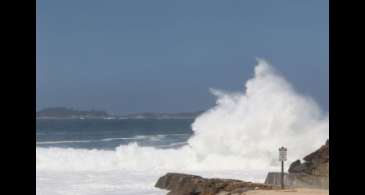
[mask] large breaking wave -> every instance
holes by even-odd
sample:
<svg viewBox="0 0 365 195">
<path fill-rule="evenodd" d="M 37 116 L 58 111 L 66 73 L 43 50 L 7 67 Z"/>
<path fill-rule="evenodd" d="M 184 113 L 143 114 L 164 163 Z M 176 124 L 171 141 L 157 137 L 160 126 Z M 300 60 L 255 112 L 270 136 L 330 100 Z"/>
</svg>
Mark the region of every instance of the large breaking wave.
<svg viewBox="0 0 365 195">
<path fill-rule="evenodd" d="M 235 170 L 268 169 L 276 165 L 278 156 L 278 148 L 285 145 L 288 149 L 288 158 L 289 162 L 297 159 L 311 152 L 325 142 L 329 135 L 328 113 L 323 113 L 315 101 L 296 92 L 291 85 L 264 60 L 258 60 L 258 64 L 255 68 L 254 77 L 246 82 L 244 91 L 238 92 L 228 92 L 212 89 L 212 93 L 217 97 L 216 105 L 196 118 L 192 126 L 194 134 L 188 141 L 188 145 L 175 149 L 159 149 L 151 147 L 143 147 L 134 143 L 117 147 L 114 151 L 77 149 L 47 148 L 36 147 L 37 170 L 78 171 L 86 170 L 99 171 L 109 170 L 168 171 L 199 170 L 203 171 L 216 170 Z"/>
</svg>

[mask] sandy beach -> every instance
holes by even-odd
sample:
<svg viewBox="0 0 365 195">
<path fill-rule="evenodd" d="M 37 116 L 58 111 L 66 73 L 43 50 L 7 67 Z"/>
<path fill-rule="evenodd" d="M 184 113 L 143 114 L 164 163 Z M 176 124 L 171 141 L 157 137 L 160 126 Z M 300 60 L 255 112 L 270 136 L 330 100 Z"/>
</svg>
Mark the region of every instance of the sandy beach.
<svg viewBox="0 0 365 195">
<path fill-rule="evenodd" d="M 298 188 L 299 189 L 295 189 L 277 190 L 261 190 L 249 191 L 245 194 L 248 195 L 327 195 L 329 194 L 329 190 L 316 189 Z"/>
</svg>

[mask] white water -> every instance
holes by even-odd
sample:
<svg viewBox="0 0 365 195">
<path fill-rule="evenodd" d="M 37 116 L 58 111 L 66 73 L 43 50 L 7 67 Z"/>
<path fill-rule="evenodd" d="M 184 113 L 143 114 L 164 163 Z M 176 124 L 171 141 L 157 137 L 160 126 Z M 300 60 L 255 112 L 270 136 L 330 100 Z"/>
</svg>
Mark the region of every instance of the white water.
<svg viewBox="0 0 365 195">
<path fill-rule="evenodd" d="M 310 98 L 298 94 L 286 80 L 277 73 L 264 60 L 259 60 L 255 70 L 255 76 L 246 82 L 245 90 L 241 92 L 229 93 L 217 90 L 212 90 L 213 94 L 217 96 L 217 104 L 212 108 L 197 118 L 192 126 L 195 135 L 188 141 L 188 145 L 178 149 L 158 149 L 151 147 L 143 147 L 133 144 L 119 146 L 113 151 L 76 149 L 46 148 L 37 148 L 37 194 L 147 194 L 164 194 L 164 191 L 152 188 L 158 177 L 169 171 L 201 174 L 202 176 L 235 178 L 244 180 L 263 181 L 267 171 L 276 169 L 277 165 L 278 148 L 282 145 L 288 147 L 288 163 L 301 157 L 311 152 L 323 144 L 328 137 L 328 114 L 322 112 L 317 104 Z"/>
</svg>

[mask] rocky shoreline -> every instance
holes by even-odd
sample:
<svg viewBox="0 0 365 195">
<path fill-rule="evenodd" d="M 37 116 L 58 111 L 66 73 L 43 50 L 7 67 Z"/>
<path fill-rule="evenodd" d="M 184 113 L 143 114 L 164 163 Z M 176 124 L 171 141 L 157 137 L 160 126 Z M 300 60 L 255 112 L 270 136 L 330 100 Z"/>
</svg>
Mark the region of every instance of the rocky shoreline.
<svg viewBox="0 0 365 195">
<path fill-rule="evenodd" d="M 239 180 L 225 179 L 211 178 L 213 179 L 204 178 L 199 176 L 177 173 L 168 173 L 160 178 L 155 185 L 155 187 L 171 191 L 166 195 L 239 195 L 250 190 L 265 190 L 280 189 L 276 186 L 275 186 L 258 183 L 247 182 Z"/>
<path fill-rule="evenodd" d="M 169 190 L 168 195 L 242 195 L 249 191 L 258 190 L 276 190 L 280 189 L 280 173 L 271 173 L 268 174 L 264 184 L 231 179 L 205 178 L 198 176 L 179 173 L 168 173 L 160 178 L 154 186 L 158 188 Z M 292 163 L 289 168 L 288 173 L 285 174 L 285 184 L 287 188 L 306 188 L 329 189 L 329 140 L 327 140 L 326 144 L 321 147 L 317 150 L 303 158 L 304 162 L 298 160 Z M 324 190 L 324 194 L 328 193 Z"/>
<path fill-rule="evenodd" d="M 292 185 L 298 187 L 309 187 L 327 189 L 329 188 L 329 140 L 327 140 L 326 143 L 317 150 L 310 154 L 304 157 L 304 163 L 299 160 L 292 163 L 289 168 L 289 178 L 292 182 Z"/>
</svg>

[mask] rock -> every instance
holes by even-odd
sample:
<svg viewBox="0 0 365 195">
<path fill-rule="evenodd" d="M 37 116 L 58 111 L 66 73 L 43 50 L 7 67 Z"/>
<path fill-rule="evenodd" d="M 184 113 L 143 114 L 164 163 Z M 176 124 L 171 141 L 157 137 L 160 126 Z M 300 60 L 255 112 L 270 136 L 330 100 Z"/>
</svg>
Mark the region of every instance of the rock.
<svg viewBox="0 0 365 195">
<path fill-rule="evenodd" d="M 326 143 L 317 150 L 303 158 L 305 162 L 301 163 L 300 159 L 296 161 L 291 164 L 289 170 L 289 177 L 293 185 L 299 187 L 310 187 L 323 188 L 328 189 L 329 185 L 329 140 L 327 140 Z"/>
<path fill-rule="evenodd" d="M 243 188 L 238 188 L 230 192 L 232 194 L 241 194 L 250 190 L 257 190 L 257 188 L 252 189 L 245 187 Z"/>
<path fill-rule="evenodd" d="M 291 186 L 295 187 L 314 188 L 328 189 L 329 187 L 329 177 L 323 176 L 317 176 L 301 173 L 291 173 L 293 174 L 289 174 L 289 179 L 291 180 L 292 184 Z"/>
<path fill-rule="evenodd" d="M 317 165 L 318 164 L 325 163 L 329 162 L 329 141 L 327 140 L 326 144 L 321 147 L 321 148 L 314 152 L 310 154 L 305 157 L 304 158 L 305 161 L 310 162 Z"/>
<path fill-rule="evenodd" d="M 299 173 L 304 172 L 307 168 L 308 170 L 307 165 L 309 164 L 303 163 L 302 164 L 300 160 L 296 160 L 298 161 L 293 162 L 290 166 L 288 170 L 291 173 Z"/>
<path fill-rule="evenodd" d="M 299 160 L 293 162 L 290 166 L 288 170 L 289 174 L 285 174 L 284 178 L 284 182 L 285 186 L 297 187 L 301 187 L 320 188 L 328 189 L 329 185 L 329 140 L 327 140 L 325 145 L 322 146 L 317 150 L 304 157 L 304 161 L 303 163 Z M 266 176 L 265 184 L 275 185 L 279 186 L 281 183 L 281 173 L 279 172 L 275 173 L 271 172 Z"/>
<path fill-rule="evenodd" d="M 290 173 L 303 173 L 316 176 L 328 176 L 329 174 L 329 141 L 328 139 L 325 145 L 324 145 L 314 152 L 308 155 L 303 158 L 306 162 L 302 163 L 298 160 L 294 162 L 290 165 L 289 172 Z"/>
<path fill-rule="evenodd" d="M 246 191 L 250 190 L 261 189 L 277 189 L 273 186 L 258 183 L 246 182 L 238 180 L 226 179 L 217 179 L 215 178 L 211 179 L 203 178 L 199 176 L 177 173 L 168 173 L 160 178 L 154 186 L 162 189 L 166 189 L 170 191 L 167 195 L 218 195 L 216 194 L 224 195 L 228 195 L 241 194 Z"/>
</svg>

